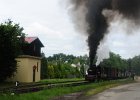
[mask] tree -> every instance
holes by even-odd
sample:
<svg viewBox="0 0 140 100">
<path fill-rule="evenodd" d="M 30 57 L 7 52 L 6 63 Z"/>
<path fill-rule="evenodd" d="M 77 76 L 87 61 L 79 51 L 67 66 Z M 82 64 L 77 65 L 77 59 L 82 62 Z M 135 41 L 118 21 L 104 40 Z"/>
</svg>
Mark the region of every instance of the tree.
<svg viewBox="0 0 140 100">
<path fill-rule="evenodd" d="M 47 74 L 48 68 L 48 62 L 46 57 L 44 56 L 41 61 L 41 79 L 44 79 L 48 78 L 48 72 Z"/>
<path fill-rule="evenodd" d="M 129 62 L 131 62 L 130 68 L 131 66 L 132 68 L 133 69 L 129 68 L 136 73 L 138 75 L 140 75 L 140 55 L 138 56 L 136 56 L 130 60 L 129 58 Z"/>
<path fill-rule="evenodd" d="M 48 65 L 52 65 L 54 68 L 55 79 L 56 78 L 68 78 L 79 77 L 83 77 L 85 72 L 83 71 L 85 71 L 84 67 L 89 64 L 89 59 L 87 55 L 83 56 L 79 56 L 77 57 L 72 55 L 68 55 L 61 53 L 57 54 L 54 54 L 54 55 L 47 58 L 48 60 Z M 78 68 L 76 67 L 72 67 L 72 64 L 77 66 L 78 64 Z"/>
<path fill-rule="evenodd" d="M 50 79 L 51 79 L 55 77 L 54 67 L 52 65 L 48 65 L 48 70 L 47 71 L 49 80 Z"/>
<path fill-rule="evenodd" d="M 17 68 L 17 61 L 15 59 L 21 52 L 22 40 L 23 39 L 25 35 L 22 31 L 23 31 L 23 28 L 18 25 L 20 24 L 15 24 L 10 20 L 6 21 L 8 22 L 2 23 L 0 25 L 0 80 L 1 82 L 8 78 L 9 77 L 11 77 L 16 70 Z"/>
<path fill-rule="evenodd" d="M 106 67 L 114 67 L 122 70 L 127 69 L 128 69 L 129 66 L 127 60 L 121 58 L 120 55 L 112 53 L 111 51 L 110 53 L 110 57 L 108 59 L 104 59 L 101 63 L 100 65 Z"/>
<path fill-rule="evenodd" d="M 61 67 L 62 66 L 53 65 L 54 67 L 54 72 L 55 78 L 62 78 L 62 74 L 60 69 Z"/>
<path fill-rule="evenodd" d="M 83 78 L 85 75 L 85 69 L 83 64 L 80 69 L 81 75 Z"/>
</svg>

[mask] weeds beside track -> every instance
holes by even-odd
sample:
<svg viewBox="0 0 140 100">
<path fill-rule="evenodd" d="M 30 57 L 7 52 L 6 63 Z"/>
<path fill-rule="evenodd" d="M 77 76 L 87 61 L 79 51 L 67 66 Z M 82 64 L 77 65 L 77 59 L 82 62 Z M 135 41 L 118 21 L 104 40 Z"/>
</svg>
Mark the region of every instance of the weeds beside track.
<svg viewBox="0 0 140 100">
<path fill-rule="evenodd" d="M 88 84 L 90 82 L 86 81 L 82 80 L 84 81 L 79 80 L 81 81 L 71 81 L 63 82 L 49 83 L 34 83 L 30 84 L 22 85 L 15 87 L 17 86 L 5 88 L 0 88 L 0 92 L 1 94 L 6 93 L 15 93 L 19 94 L 33 92 L 41 91 L 41 90 L 54 88 L 57 87 L 65 87 L 76 86 L 84 84 Z"/>
</svg>

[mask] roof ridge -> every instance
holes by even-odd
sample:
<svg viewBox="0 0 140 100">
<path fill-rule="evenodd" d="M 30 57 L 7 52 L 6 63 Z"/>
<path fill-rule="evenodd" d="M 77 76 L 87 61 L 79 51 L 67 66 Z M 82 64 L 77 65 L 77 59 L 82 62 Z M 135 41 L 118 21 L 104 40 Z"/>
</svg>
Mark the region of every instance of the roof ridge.
<svg viewBox="0 0 140 100">
<path fill-rule="evenodd" d="M 25 41 L 29 43 L 31 43 L 39 37 L 25 37 Z"/>
</svg>

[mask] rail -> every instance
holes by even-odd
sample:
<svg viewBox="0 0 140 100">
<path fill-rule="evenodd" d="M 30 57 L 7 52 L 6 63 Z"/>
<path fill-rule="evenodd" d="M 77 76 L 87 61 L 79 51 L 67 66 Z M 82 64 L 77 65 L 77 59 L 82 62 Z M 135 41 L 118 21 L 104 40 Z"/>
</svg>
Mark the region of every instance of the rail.
<svg viewBox="0 0 140 100">
<path fill-rule="evenodd" d="M 67 82 L 63 82 L 51 83 L 38 83 L 32 84 L 22 85 L 15 87 L 17 86 L 5 88 L 0 88 L 0 94 L 11 93 L 21 94 L 24 93 L 35 92 L 47 89 L 49 89 L 57 87 L 64 87 L 77 86 L 86 84 L 90 83 L 87 81 L 71 81 Z"/>
</svg>

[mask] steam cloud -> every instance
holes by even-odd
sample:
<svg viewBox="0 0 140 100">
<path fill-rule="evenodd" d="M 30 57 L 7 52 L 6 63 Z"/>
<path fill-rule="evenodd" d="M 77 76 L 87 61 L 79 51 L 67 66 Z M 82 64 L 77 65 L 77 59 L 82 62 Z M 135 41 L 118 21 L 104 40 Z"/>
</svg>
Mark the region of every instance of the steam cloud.
<svg viewBox="0 0 140 100">
<path fill-rule="evenodd" d="M 93 61 L 95 58 L 97 51 L 98 47 L 100 44 L 101 40 L 103 40 L 107 32 L 108 34 L 108 30 L 109 24 L 115 16 L 119 15 L 118 14 L 123 16 L 123 18 L 130 20 L 135 24 L 137 25 L 140 24 L 139 18 L 140 16 L 140 0 L 70 0 L 70 1 L 73 6 L 73 11 L 72 9 L 73 14 L 73 18 L 76 19 L 74 22 L 80 30 L 83 30 L 83 28 L 88 35 L 89 56 L 90 58 L 90 67 L 94 66 L 93 65 Z M 82 18 L 83 19 L 79 21 L 80 18 Z M 86 26 L 84 29 L 83 26 Z"/>
</svg>

